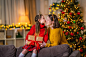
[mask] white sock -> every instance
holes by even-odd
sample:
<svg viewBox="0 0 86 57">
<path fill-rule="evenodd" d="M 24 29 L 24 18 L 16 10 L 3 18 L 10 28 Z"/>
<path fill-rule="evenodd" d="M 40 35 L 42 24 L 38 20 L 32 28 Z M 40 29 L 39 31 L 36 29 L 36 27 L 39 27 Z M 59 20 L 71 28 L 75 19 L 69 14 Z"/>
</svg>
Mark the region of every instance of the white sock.
<svg viewBox="0 0 86 57">
<path fill-rule="evenodd" d="M 19 55 L 19 57 L 24 57 L 26 55 L 22 54 L 22 51 Z"/>
<path fill-rule="evenodd" d="M 31 57 L 36 57 L 37 54 L 34 53 L 33 52 Z"/>
</svg>

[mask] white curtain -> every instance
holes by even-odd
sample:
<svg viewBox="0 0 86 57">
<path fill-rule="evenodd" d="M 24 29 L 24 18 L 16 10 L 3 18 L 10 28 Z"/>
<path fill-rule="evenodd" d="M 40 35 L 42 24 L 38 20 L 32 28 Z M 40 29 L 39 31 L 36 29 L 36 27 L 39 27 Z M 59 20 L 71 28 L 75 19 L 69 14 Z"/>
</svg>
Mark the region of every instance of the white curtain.
<svg viewBox="0 0 86 57">
<path fill-rule="evenodd" d="M 8 24 L 9 25 L 13 23 L 16 24 L 18 23 L 18 20 L 20 16 L 25 15 L 25 9 L 24 4 L 24 0 L 0 0 L 0 16 L 1 24 Z"/>
</svg>

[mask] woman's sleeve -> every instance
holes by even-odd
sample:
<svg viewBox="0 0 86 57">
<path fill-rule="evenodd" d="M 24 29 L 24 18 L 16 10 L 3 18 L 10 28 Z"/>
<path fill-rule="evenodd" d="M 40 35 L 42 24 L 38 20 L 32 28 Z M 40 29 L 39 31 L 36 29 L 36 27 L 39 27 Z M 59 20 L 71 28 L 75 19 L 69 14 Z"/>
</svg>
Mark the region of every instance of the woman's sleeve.
<svg viewBox="0 0 86 57">
<path fill-rule="evenodd" d="M 58 45 L 60 43 L 56 43 L 59 41 L 54 40 L 54 43 L 50 44 L 46 44 L 45 48 L 46 47 L 50 47 Z"/>
<path fill-rule="evenodd" d="M 47 43 L 48 39 L 48 30 L 44 37 L 44 42 Z"/>
<path fill-rule="evenodd" d="M 63 29 L 60 30 L 61 36 L 61 43 L 59 44 L 68 44 L 67 40 L 66 39 L 65 35 L 62 30 Z"/>
<path fill-rule="evenodd" d="M 28 35 L 33 35 L 35 32 L 35 26 L 34 24 L 28 33 L 27 32 L 26 39 L 24 40 L 28 40 Z"/>
<path fill-rule="evenodd" d="M 58 34 L 55 34 L 54 36 L 54 40 L 52 37 L 52 39 L 54 42 L 50 44 L 46 44 L 45 48 L 46 47 L 49 47 L 58 45 L 59 43 L 58 39 L 59 41 L 58 37 L 57 39 Z"/>
</svg>

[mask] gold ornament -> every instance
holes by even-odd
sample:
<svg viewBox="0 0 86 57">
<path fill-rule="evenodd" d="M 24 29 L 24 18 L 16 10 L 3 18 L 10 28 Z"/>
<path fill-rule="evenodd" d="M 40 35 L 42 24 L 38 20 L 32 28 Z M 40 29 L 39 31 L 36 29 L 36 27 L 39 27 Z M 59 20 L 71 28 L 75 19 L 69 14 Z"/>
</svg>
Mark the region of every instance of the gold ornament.
<svg viewBox="0 0 86 57">
<path fill-rule="evenodd" d="M 76 44 L 79 45 L 81 43 L 79 42 Z"/>
<path fill-rule="evenodd" d="M 73 51 L 75 50 L 74 48 Z"/>
<path fill-rule="evenodd" d="M 83 46 L 84 50 L 86 47 L 84 44 Z"/>
<path fill-rule="evenodd" d="M 79 54 L 82 56 L 83 56 L 83 54 Z"/>
<path fill-rule="evenodd" d="M 80 47 L 79 45 L 78 47 Z"/>
<path fill-rule="evenodd" d="M 83 20 L 80 21 L 83 22 Z"/>
<path fill-rule="evenodd" d="M 58 3 L 57 6 L 60 6 Z"/>
<path fill-rule="evenodd" d="M 79 50 L 81 49 L 80 47 Z"/>
<path fill-rule="evenodd" d="M 66 32 L 66 29 L 63 31 Z"/>
<path fill-rule="evenodd" d="M 56 11 L 57 10 L 60 8 L 56 7 Z"/>
<path fill-rule="evenodd" d="M 77 5 L 80 6 L 80 4 Z"/>
<path fill-rule="evenodd" d="M 60 24 L 61 26 L 61 23 Z"/>
<path fill-rule="evenodd" d="M 65 27 L 63 24 L 62 27 Z"/>
<path fill-rule="evenodd" d="M 74 48 L 76 48 L 76 45 L 74 45 Z"/>
<path fill-rule="evenodd" d="M 83 40 L 85 40 L 86 39 L 86 35 L 84 35 Z"/>
<path fill-rule="evenodd" d="M 76 32 L 76 29 L 74 29 L 74 32 Z"/>
<path fill-rule="evenodd" d="M 70 38 L 67 39 L 70 40 Z"/>
<path fill-rule="evenodd" d="M 78 39 L 76 39 L 76 42 L 78 42 Z"/>
<path fill-rule="evenodd" d="M 72 28 L 73 30 L 73 27 Z"/>
<path fill-rule="evenodd" d="M 70 31 L 72 31 L 71 28 Z"/>
</svg>

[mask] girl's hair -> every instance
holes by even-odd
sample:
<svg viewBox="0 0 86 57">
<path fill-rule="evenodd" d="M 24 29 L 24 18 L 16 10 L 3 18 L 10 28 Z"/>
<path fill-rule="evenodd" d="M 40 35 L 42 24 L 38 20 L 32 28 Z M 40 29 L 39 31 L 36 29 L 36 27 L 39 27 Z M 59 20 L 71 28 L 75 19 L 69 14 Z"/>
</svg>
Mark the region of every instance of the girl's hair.
<svg viewBox="0 0 86 57">
<path fill-rule="evenodd" d="M 51 21 L 54 21 L 53 28 L 59 28 L 60 26 L 60 24 L 56 15 L 52 14 L 48 15 Z"/>
<path fill-rule="evenodd" d="M 36 35 L 39 35 L 40 29 L 40 24 L 38 20 L 39 18 L 40 20 L 43 15 L 41 13 L 40 15 L 36 15 L 35 19 L 36 25 L 35 24 L 36 33 L 35 31 Z M 47 27 L 43 27 L 45 28 L 45 33 L 44 34 L 48 33 L 47 32 Z"/>
</svg>

